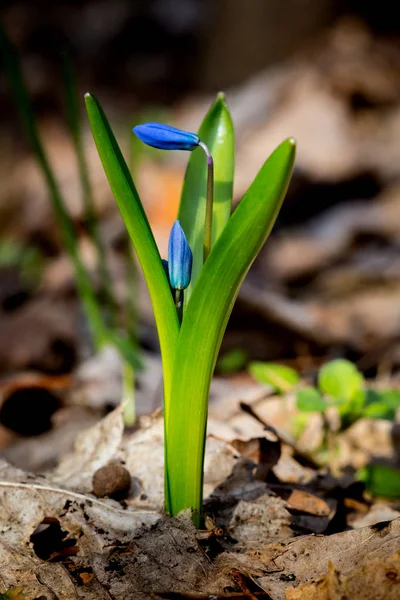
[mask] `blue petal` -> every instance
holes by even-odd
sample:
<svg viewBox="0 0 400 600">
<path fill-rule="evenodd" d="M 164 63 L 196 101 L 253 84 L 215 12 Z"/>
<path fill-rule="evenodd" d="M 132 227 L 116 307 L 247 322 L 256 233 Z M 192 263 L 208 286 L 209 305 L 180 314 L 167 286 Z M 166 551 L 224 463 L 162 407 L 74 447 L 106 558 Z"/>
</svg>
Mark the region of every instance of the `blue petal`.
<svg viewBox="0 0 400 600">
<path fill-rule="evenodd" d="M 182 290 L 188 287 L 191 279 L 192 263 L 192 253 L 183 230 L 180 224 L 179 220 L 176 220 L 172 228 L 169 240 L 168 255 L 168 265 L 170 285 L 174 289 Z"/>
<path fill-rule="evenodd" d="M 198 135 L 194 133 L 188 132 L 160 123 L 147 123 L 133 128 L 133 131 L 138 138 L 146 144 L 159 149 L 170 150 L 192 150 L 199 145 L 200 139 Z"/>
</svg>

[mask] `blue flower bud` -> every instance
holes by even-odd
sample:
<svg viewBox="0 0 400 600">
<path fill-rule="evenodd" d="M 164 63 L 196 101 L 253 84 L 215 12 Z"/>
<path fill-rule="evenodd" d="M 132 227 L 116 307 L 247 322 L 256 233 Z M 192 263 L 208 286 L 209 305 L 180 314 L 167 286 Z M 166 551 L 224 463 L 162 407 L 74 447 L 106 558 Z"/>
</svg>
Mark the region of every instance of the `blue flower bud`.
<svg viewBox="0 0 400 600">
<path fill-rule="evenodd" d="M 192 265 L 192 252 L 187 241 L 185 234 L 180 224 L 179 220 L 177 220 L 172 227 L 169 240 L 168 253 L 168 265 L 170 285 L 174 289 L 182 290 L 188 287 L 191 279 Z"/>
<path fill-rule="evenodd" d="M 140 140 L 148 145 L 159 149 L 170 150 L 193 150 L 199 145 L 200 139 L 198 135 L 194 133 L 188 132 L 160 123 L 156 123 L 148 123 L 134 127 L 133 131 Z"/>
</svg>

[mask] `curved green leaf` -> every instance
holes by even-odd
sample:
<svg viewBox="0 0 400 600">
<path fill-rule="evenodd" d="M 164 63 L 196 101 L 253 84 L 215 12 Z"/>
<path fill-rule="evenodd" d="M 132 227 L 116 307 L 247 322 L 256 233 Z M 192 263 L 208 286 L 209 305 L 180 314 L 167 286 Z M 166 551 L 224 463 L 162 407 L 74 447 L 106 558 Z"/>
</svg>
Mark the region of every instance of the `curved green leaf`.
<svg viewBox="0 0 400 600">
<path fill-rule="evenodd" d="M 101 161 L 112 191 L 135 248 L 144 273 L 149 290 L 154 312 L 159 336 L 163 362 L 164 380 L 166 393 L 165 400 L 167 405 L 170 387 L 174 350 L 179 330 L 178 318 L 172 298 L 169 284 L 166 277 L 157 246 L 141 202 L 130 173 L 107 119 L 97 99 L 92 94 L 86 94 L 85 99 L 87 111 L 92 132 Z"/>
<path fill-rule="evenodd" d="M 173 393 L 169 409 L 166 413 L 167 449 L 167 466 L 171 504 L 168 508 L 175 514 L 184 508 L 191 507 L 200 511 L 202 500 L 202 478 L 198 475 L 202 472 L 207 411 L 207 401 L 211 379 L 224 331 L 242 282 L 272 228 L 285 194 L 294 164 L 295 141 L 289 138 L 279 146 L 264 164 L 250 188 L 232 215 L 206 261 L 195 285 L 183 319 L 176 350 L 171 393 Z"/>
<path fill-rule="evenodd" d="M 273 363 L 261 362 L 255 361 L 250 363 L 249 368 L 249 372 L 255 379 L 261 383 L 266 384 L 271 386 L 280 393 L 285 393 L 289 391 L 299 382 L 300 378 L 299 374 L 293 369 L 284 365 Z"/>
<path fill-rule="evenodd" d="M 306 387 L 302 388 L 298 391 L 296 399 L 296 405 L 298 409 L 304 412 L 318 412 L 323 413 L 327 408 L 327 404 L 324 399 L 316 388 L 311 386 Z"/>
<path fill-rule="evenodd" d="M 201 139 L 209 149 L 214 161 L 214 194 L 212 244 L 218 239 L 230 217 L 233 191 L 234 161 L 234 133 L 232 120 L 226 104 L 224 95 L 220 93 L 204 119 L 198 132 Z M 184 230 L 193 253 L 192 283 L 185 293 L 185 303 L 188 301 L 203 264 L 203 247 L 207 174 L 207 162 L 203 149 L 199 148 L 191 153 L 186 172 L 181 198 L 178 217 Z"/>
<path fill-rule="evenodd" d="M 400 498 L 400 470 L 392 466 L 383 464 L 370 464 L 358 471 L 357 478 L 365 483 L 366 488 L 373 496 L 396 499 Z"/>
<path fill-rule="evenodd" d="M 353 363 L 345 359 L 337 359 L 329 362 L 320 369 L 318 379 L 318 384 L 321 391 L 333 397 L 340 398 L 347 401 L 351 401 L 362 389 L 364 384 L 364 377 Z"/>
</svg>

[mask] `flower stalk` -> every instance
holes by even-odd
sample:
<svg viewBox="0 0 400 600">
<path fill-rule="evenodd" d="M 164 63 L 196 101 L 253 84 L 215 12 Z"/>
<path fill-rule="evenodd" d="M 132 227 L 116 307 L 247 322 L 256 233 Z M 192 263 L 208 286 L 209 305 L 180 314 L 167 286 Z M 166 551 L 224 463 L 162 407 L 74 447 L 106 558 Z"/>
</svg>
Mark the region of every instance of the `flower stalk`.
<svg viewBox="0 0 400 600">
<path fill-rule="evenodd" d="M 213 214 L 214 186 L 214 162 L 211 154 L 208 148 L 204 142 L 200 141 L 199 146 L 203 148 L 207 158 L 207 176 L 206 199 L 205 221 L 204 230 L 203 253 L 203 263 L 206 261 L 211 250 L 212 238 Z"/>
</svg>

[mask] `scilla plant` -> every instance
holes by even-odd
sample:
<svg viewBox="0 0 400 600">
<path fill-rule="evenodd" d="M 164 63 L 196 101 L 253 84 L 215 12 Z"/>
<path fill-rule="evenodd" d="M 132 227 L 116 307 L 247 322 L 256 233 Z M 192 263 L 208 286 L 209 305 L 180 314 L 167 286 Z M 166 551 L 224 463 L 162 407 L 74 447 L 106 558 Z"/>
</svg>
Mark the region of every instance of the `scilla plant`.
<svg viewBox="0 0 400 600">
<path fill-rule="evenodd" d="M 294 139 L 287 139 L 273 153 L 264 164 L 247 192 L 231 216 L 234 163 L 234 137 L 232 121 L 223 96 L 219 95 L 203 121 L 198 134 L 186 132 L 159 123 L 150 123 L 134 128 L 134 133 L 145 143 L 164 150 L 186 150 L 191 152 L 185 177 L 177 220 L 173 226 L 170 238 L 168 264 L 162 260 L 133 180 L 103 110 L 95 97 L 87 93 L 85 99 L 90 125 L 103 167 L 140 261 L 150 293 L 161 346 L 164 380 L 165 461 L 165 506 L 168 513 L 175 514 L 186 508 L 192 508 L 194 521 L 199 526 L 202 506 L 203 470 L 209 389 L 222 338 L 241 284 L 272 228 L 285 194 L 294 164 L 295 144 Z"/>
</svg>

